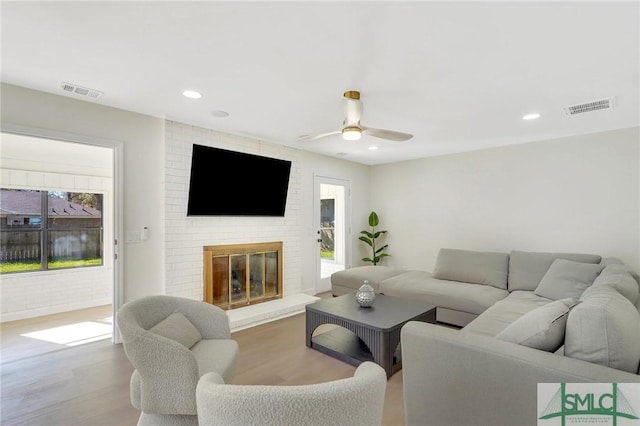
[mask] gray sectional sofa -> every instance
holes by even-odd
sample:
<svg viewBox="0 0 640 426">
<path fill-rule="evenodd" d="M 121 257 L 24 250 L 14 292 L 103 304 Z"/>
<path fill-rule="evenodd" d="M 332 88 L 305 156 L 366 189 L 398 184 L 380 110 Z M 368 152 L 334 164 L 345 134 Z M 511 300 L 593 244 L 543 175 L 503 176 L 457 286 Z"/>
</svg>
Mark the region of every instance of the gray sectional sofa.
<svg viewBox="0 0 640 426">
<path fill-rule="evenodd" d="M 411 321 L 403 327 L 401 335 L 405 416 L 407 425 L 519 425 L 538 424 L 537 383 L 640 383 L 640 288 L 638 275 L 617 259 L 577 253 L 541 253 L 518 251 L 502 253 L 441 249 L 433 272 L 403 270 L 378 266 L 365 266 L 334 273 L 331 279 L 334 296 L 353 291 L 366 279 L 379 292 L 386 295 L 425 301 L 437 305 L 437 321 L 455 325 L 461 329 Z"/>
</svg>

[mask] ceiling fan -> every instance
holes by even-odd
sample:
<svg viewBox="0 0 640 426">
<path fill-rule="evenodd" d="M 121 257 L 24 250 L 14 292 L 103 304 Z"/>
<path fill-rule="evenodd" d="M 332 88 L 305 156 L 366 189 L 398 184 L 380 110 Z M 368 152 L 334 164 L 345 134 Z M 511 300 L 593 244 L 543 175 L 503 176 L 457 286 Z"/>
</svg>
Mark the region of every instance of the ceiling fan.
<svg viewBox="0 0 640 426">
<path fill-rule="evenodd" d="M 344 108 L 345 116 L 342 127 L 331 131 L 317 134 L 300 136 L 297 140 L 299 142 L 306 142 L 341 133 L 344 140 L 359 140 L 363 134 L 389 140 L 398 141 L 405 141 L 411 139 L 414 135 L 395 131 L 372 128 L 365 127 L 360 124 L 363 111 L 362 103 L 360 100 L 360 91 L 344 91 L 345 104 Z"/>
</svg>

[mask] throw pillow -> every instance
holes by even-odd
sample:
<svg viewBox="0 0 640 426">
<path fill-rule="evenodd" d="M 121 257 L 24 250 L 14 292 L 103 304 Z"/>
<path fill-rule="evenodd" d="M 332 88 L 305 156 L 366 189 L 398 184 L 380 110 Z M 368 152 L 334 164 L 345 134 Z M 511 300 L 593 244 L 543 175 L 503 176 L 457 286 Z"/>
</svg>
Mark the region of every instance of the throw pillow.
<svg viewBox="0 0 640 426">
<path fill-rule="evenodd" d="M 530 291 L 534 291 L 549 268 L 555 259 L 563 259 L 585 263 L 596 264 L 601 262 L 601 256 L 588 254 L 568 253 L 528 252 L 513 250 L 509 256 L 508 283 L 509 291 L 521 290 Z"/>
<path fill-rule="evenodd" d="M 149 331 L 164 337 L 175 341 L 183 345 L 189 349 L 202 339 L 202 337 L 196 327 L 180 312 L 175 309 L 173 313 L 150 329 Z"/>
<path fill-rule="evenodd" d="M 563 259 L 556 259 L 545 274 L 533 293 L 552 300 L 557 300 L 565 298 L 574 298 L 578 299 L 587 288 L 591 285 L 602 270 L 604 266 L 599 264 L 591 264 L 571 261 Z"/>
<path fill-rule="evenodd" d="M 580 303 L 577 299 L 571 298 L 567 298 L 552 302 L 528 312 L 512 323 L 497 335 L 496 338 L 529 347 L 550 352 L 555 352 L 563 345 L 566 323 L 569 312 L 576 304 Z"/>
<path fill-rule="evenodd" d="M 578 359 L 633 373 L 638 372 L 640 361 L 640 314 L 633 304 L 624 296 L 614 289 L 608 286 L 600 286 L 589 291 L 578 306 L 570 312 L 567 322 L 565 340 L 565 356 Z"/>
</svg>

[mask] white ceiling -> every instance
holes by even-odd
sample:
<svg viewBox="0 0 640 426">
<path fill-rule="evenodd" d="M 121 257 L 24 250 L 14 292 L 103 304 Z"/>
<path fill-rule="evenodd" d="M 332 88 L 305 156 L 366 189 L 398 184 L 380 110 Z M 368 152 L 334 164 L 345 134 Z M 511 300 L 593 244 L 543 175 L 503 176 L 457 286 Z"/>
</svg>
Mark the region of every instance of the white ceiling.
<svg viewBox="0 0 640 426">
<path fill-rule="evenodd" d="M 639 2 L 331 2 L 154 2 L 17 2 L 1 1 L 2 77 L 4 82 L 239 135 L 252 137 L 371 165 L 640 125 L 640 69 Z M 362 125 L 415 134 L 414 138 L 402 143 L 368 137 L 356 142 L 343 141 L 339 135 L 302 144 L 295 141 L 298 136 L 337 129 L 343 121 L 343 91 L 360 90 L 364 107 Z M 615 108 L 572 116 L 565 115 L 562 107 L 617 96 Z M 104 92 L 102 99 L 94 100 L 61 91 L 59 84 L 64 81 Z M 180 93 L 189 87 L 205 94 L 201 100 L 187 100 Z M 539 120 L 523 121 L 520 117 L 533 111 L 543 115 Z M 215 118 L 212 111 L 227 110 L 229 118 Z M 377 152 L 366 149 L 375 143 Z"/>
</svg>

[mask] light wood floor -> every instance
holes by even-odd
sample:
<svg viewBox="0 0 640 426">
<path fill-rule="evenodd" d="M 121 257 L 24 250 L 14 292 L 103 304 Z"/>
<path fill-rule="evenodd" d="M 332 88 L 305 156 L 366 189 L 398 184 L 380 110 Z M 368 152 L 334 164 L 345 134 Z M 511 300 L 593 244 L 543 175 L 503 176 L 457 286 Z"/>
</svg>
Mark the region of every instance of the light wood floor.
<svg viewBox="0 0 640 426">
<path fill-rule="evenodd" d="M 0 344 L 1 350 L 0 357 L 1 363 L 24 359 L 32 356 L 56 351 L 68 348 L 68 344 L 75 344 L 79 338 L 77 334 L 82 334 L 82 338 L 90 335 L 100 339 L 111 340 L 111 332 L 104 334 L 104 330 L 111 329 L 113 324 L 112 311 L 112 304 L 96 307 L 10 322 L 0 323 Z M 54 339 L 45 340 L 28 336 L 32 333 L 46 333 L 45 338 L 49 337 Z M 78 328 L 88 324 L 100 327 L 93 333 L 89 330 L 82 330 Z M 50 340 L 58 340 L 58 343 Z"/>
<path fill-rule="evenodd" d="M 4 426 L 14 425 L 37 426 L 134 426 L 140 413 L 129 404 L 129 379 L 133 370 L 120 345 L 113 345 L 109 339 L 72 347 L 58 347 L 42 346 L 39 351 L 36 344 L 19 339 L 16 330 L 36 330 L 38 320 L 28 320 L 22 323 L 18 321 L 2 327 L 1 402 L 0 423 Z M 234 384 L 247 384 L 292 385 L 318 383 L 352 376 L 356 368 L 305 346 L 305 319 L 303 313 L 294 316 L 237 332 L 232 334 L 241 347 Z M 387 426 L 404 426 L 402 390 L 402 373 L 398 372 L 389 379 L 386 392 L 383 424 Z M 56 325 L 61 325 L 64 320 L 55 316 Z"/>
</svg>

